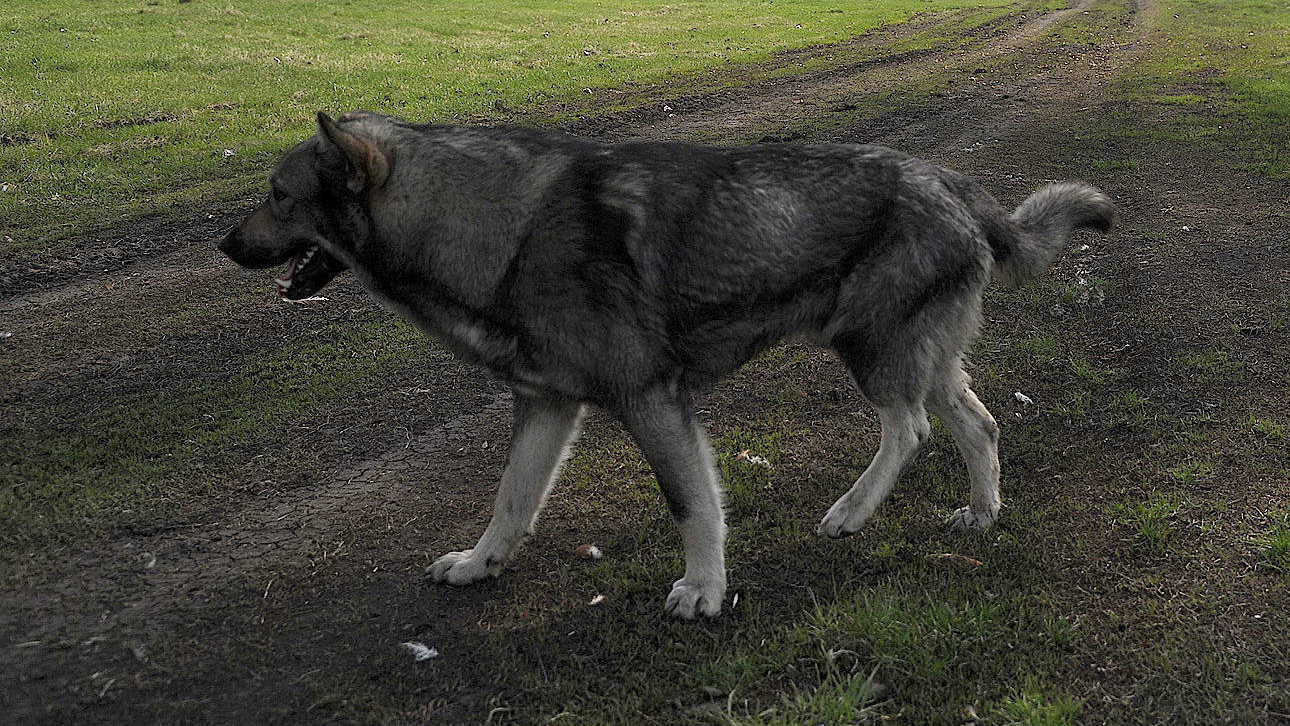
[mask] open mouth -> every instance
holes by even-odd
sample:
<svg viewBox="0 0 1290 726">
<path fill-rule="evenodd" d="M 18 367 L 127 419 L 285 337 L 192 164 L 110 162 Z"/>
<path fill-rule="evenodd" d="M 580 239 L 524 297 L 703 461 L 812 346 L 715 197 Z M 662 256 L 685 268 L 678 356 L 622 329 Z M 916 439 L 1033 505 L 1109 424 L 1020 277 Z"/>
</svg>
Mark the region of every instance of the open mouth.
<svg viewBox="0 0 1290 726">
<path fill-rule="evenodd" d="M 275 280 L 279 294 L 285 297 L 292 287 L 297 274 L 307 269 L 314 258 L 320 251 L 320 247 L 316 244 L 312 244 L 305 250 L 298 254 L 292 259 L 283 275 Z M 308 277 L 307 272 L 301 277 Z"/>
<path fill-rule="evenodd" d="M 292 258 L 283 274 L 275 280 L 279 295 L 288 300 L 300 300 L 312 296 L 341 271 L 345 269 L 345 265 L 317 244 L 310 244 Z"/>
</svg>

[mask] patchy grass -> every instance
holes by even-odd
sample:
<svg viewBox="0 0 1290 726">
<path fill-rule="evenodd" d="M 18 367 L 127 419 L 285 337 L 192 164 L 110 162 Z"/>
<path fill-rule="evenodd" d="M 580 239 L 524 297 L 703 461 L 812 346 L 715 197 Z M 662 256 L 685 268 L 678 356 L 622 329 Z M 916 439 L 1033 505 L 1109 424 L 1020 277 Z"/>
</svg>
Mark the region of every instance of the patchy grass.
<svg viewBox="0 0 1290 726">
<path fill-rule="evenodd" d="M 132 520 L 146 521 L 190 498 L 214 493 L 229 468 L 261 452 L 288 448 L 292 426 L 361 391 L 370 391 L 398 369 L 437 362 L 442 369 L 450 356 L 440 349 L 427 346 L 421 333 L 385 315 L 364 324 L 341 321 L 313 329 L 263 355 L 224 359 L 221 368 L 209 369 L 203 359 L 192 369 L 170 369 L 164 379 L 145 379 L 130 387 L 110 379 L 111 391 L 87 384 L 62 397 L 56 407 L 25 406 L 0 426 L 0 508 L 4 521 L 2 542 L 7 550 L 44 546 L 103 528 L 108 517 L 117 528 Z M 65 356 L 87 346 L 88 340 L 74 337 L 62 343 Z M 273 405 L 266 405 L 265 390 L 275 391 Z"/>
<path fill-rule="evenodd" d="M 1093 160 L 1092 167 L 1101 172 L 1119 172 L 1136 170 L 1140 168 L 1141 164 L 1139 160 L 1132 159 L 1126 160 Z"/>
<path fill-rule="evenodd" d="M 1127 502 L 1115 506 L 1111 509 L 1118 523 L 1129 528 L 1137 542 L 1148 549 L 1157 552 L 1167 551 L 1172 540 L 1174 529 L 1174 521 L 1187 505 L 1179 496 L 1157 493 L 1151 493 L 1145 502 Z"/>
<path fill-rule="evenodd" d="M 1249 169 L 1277 178 L 1290 177 L 1290 60 L 1284 50 L 1290 43 L 1290 5 L 1262 0 L 1159 0 L 1151 4 L 1153 52 L 1130 75 L 1124 88 L 1127 96 L 1141 101 L 1135 110 L 1140 124 L 1135 133 L 1150 139 L 1173 140 L 1204 144 L 1209 149 L 1225 149 L 1233 168 Z"/>
<path fill-rule="evenodd" d="M 1180 359 L 1180 363 L 1190 369 L 1191 375 L 1207 380 L 1237 380 L 1244 369 L 1244 363 L 1238 360 L 1233 360 L 1231 356 L 1227 351 L 1219 349 L 1211 349 L 1200 352 L 1184 354 Z"/>
<path fill-rule="evenodd" d="M 1278 331 L 1285 330 L 1290 327 L 1290 295 L 1283 295 L 1273 304 L 1268 312 L 1269 324 L 1271 328 Z"/>
<path fill-rule="evenodd" d="M 1191 486 L 1212 477 L 1214 470 L 1208 463 L 1199 461 L 1191 461 L 1169 469 L 1168 473 L 1180 486 Z"/>
<path fill-rule="evenodd" d="M 1081 701 L 1063 693 L 1048 694 L 1029 686 L 1024 689 L 1004 699 L 997 708 L 997 715 L 1000 722 L 1011 725 L 1040 726 L 1070 726 L 1075 723 L 1081 707 Z"/>
<path fill-rule="evenodd" d="M 1267 533 L 1256 537 L 1253 542 L 1257 548 L 1260 564 L 1266 567 L 1290 574 L 1290 512 L 1272 519 L 1272 524 Z"/>
<path fill-rule="evenodd" d="M 1253 431 L 1265 437 L 1269 440 L 1278 441 L 1286 441 L 1286 426 L 1276 421 L 1260 418 L 1251 412 L 1247 419 L 1247 423 Z"/>
</svg>

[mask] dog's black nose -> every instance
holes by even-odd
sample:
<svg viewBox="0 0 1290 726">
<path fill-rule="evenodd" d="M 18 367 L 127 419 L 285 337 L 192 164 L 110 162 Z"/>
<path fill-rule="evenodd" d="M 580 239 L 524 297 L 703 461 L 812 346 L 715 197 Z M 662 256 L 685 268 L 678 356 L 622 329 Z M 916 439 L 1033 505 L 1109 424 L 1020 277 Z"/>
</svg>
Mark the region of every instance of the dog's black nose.
<svg viewBox="0 0 1290 726">
<path fill-rule="evenodd" d="M 219 251 L 226 255 L 231 257 L 231 250 L 235 249 L 239 244 L 237 239 L 238 233 L 237 228 L 233 228 L 222 237 L 217 244 Z"/>
</svg>

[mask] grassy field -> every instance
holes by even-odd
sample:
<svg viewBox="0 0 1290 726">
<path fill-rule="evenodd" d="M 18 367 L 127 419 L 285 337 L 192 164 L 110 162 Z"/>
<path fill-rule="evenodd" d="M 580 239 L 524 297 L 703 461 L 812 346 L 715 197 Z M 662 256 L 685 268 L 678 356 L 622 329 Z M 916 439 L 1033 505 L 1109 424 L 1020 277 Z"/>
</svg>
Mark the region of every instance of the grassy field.
<svg viewBox="0 0 1290 726">
<path fill-rule="evenodd" d="M 1142 123 L 1133 133 L 1148 142 L 1162 140 L 1204 145 L 1210 150 L 1222 149 L 1234 166 L 1279 179 L 1290 178 L 1290 32 L 1290 7 L 1283 3 L 1252 0 L 1231 3 L 1200 0 L 1171 0 L 1154 4 L 1150 11 L 1159 30 L 1151 36 L 1152 52 L 1123 81 L 1121 89 L 1126 98 L 1136 101 Z"/>
<path fill-rule="evenodd" d="M 305 0 L 263 0 L 256 2 L 21 2 L 9 3 L 0 24 L 0 227 L 7 253 L 39 250 L 83 228 L 118 223 L 133 216 L 242 196 L 282 150 L 309 133 L 315 112 L 364 108 L 422 120 L 452 120 L 470 116 L 497 117 L 509 109 L 576 99 L 587 90 L 652 82 L 764 57 L 776 51 L 841 40 L 919 12 L 1007 5 L 1007 0 L 884 0 L 862 3 L 707 0 L 666 5 L 585 0 L 557 3 L 537 1 L 334 3 Z"/>
<path fill-rule="evenodd" d="M 498 582 L 465 591 L 431 587 L 414 575 L 437 553 L 424 547 L 487 506 L 423 513 L 415 526 L 375 516 L 346 519 L 302 559 L 250 563 L 219 581 L 203 604 L 104 647 L 128 662 L 54 667 L 40 677 L 89 683 L 38 698 L 66 722 L 215 720 L 224 711 L 304 723 L 524 723 L 907 724 L 1290 723 L 1290 374 L 1277 356 L 1290 328 L 1284 198 L 1241 208 L 1228 201 L 1248 188 L 1282 190 L 1290 169 L 1290 8 L 1275 1 L 1153 0 L 1132 29 L 1128 0 L 1098 0 L 1044 38 L 1053 52 L 1140 40 L 1097 90 L 1096 111 L 1055 103 L 1024 133 L 1034 148 L 964 152 L 956 139 L 937 148 L 991 172 L 994 189 L 1013 171 L 1038 179 L 1081 173 L 1127 200 L 1115 248 L 1072 254 L 1040 285 L 990 293 L 985 334 L 972 351 L 977 390 L 1004 425 L 1005 519 L 987 536 L 950 535 L 940 520 L 964 501 L 967 476 L 942 426 L 868 529 L 845 542 L 823 541 L 810 529 L 830 500 L 868 464 L 878 431 L 835 361 L 805 345 L 774 348 L 716 391 L 704 406 L 728 489 L 732 602 L 720 620 L 695 625 L 667 621 L 660 601 L 681 567 L 678 537 L 639 454 L 618 426 L 594 416 L 554 495 L 546 527 Z M 737 84 L 729 70 L 775 51 L 840 40 L 923 10 L 970 7 L 969 21 L 908 40 L 907 48 L 970 46 L 977 22 L 1000 16 L 1001 2 L 698 2 L 661 6 L 602 2 L 432 4 L 194 2 L 19 4 L 0 19 L 0 224 L 9 256 L 37 256 L 87 243 L 83 231 L 131 224 L 144 214 L 196 215 L 248 194 L 280 151 L 308 132 L 315 110 L 365 107 L 424 119 L 488 118 L 552 107 L 573 115 L 602 90 L 652 82 Z M 83 280 L 85 295 L 71 294 L 37 327 L 15 306 L 1 322 L 0 383 L 13 391 L 0 418 L 0 561 L 11 592 L 40 592 L 46 581 L 112 580 L 122 542 L 165 543 L 268 492 L 308 491 L 347 458 L 363 458 L 468 411 L 500 390 L 346 287 L 329 289 L 330 309 L 264 303 L 265 280 L 224 270 L 133 293 L 128 277 Z M 978 76 L 1029 73 L 1017 59 L 957 68 L 949 51 L 944 67 L 892 89 L 856 89 L 855 113 L 877 115 L 959 93 Z M 397 642 L 422 632 L 444 656 L 411 668 Z M 83 572 L 78 548 L 108 553 L 108 574 Z M 461 392 L 440 410 L 424 410 L 424 388 Z M 581 541 L 601 544 L 605 560 L 573 560 L 567 552 Z M 93 592 L 79 605 L 97 621 L 112 601 Z M 48 619 L 62 618 L 71 587 L 60 588 Z M 1174 266 L 1153 278 L 1137 258 Z M 484 503 L 485 488 L 459 498 Z"/>
</svg>

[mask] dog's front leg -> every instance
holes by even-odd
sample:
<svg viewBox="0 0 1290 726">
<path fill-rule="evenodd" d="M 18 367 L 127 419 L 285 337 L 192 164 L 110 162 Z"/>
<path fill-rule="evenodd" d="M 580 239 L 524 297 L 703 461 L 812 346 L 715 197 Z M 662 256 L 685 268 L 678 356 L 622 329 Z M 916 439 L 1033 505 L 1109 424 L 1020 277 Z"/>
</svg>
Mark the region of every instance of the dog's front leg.
<svg viewBox="0 0 1290 726">
<path fill-rule="evenodd" d="M 686 397 L 665 389 L 653 392 L 624 407 L 621 417 L 650 463 L 681 534 L 685 551 L 685 574 L 675 582 L 666 602 L 665 609 L 670 615 L 691 620 L 699 615 L 713 617 L 719 613 L 726 588 L 724 556 L 725 527 L 722 506 L 720 482 L 707 436 L 697 422 Z"/>
<path fill-rule="evenodd" d="M 434 580 L 461 586 L 499 573 L 502 566 L 525 537 L 532 534 L 535 521 L 574 439 L 582 412 L 582 404 L 569 400 L 552 400 L 528 395 L 515 391 L 513 432 L 492 518 L 482 537 L 472 549 L 444 554 L 431 565 L 428 572 Z"/>
</svg>

